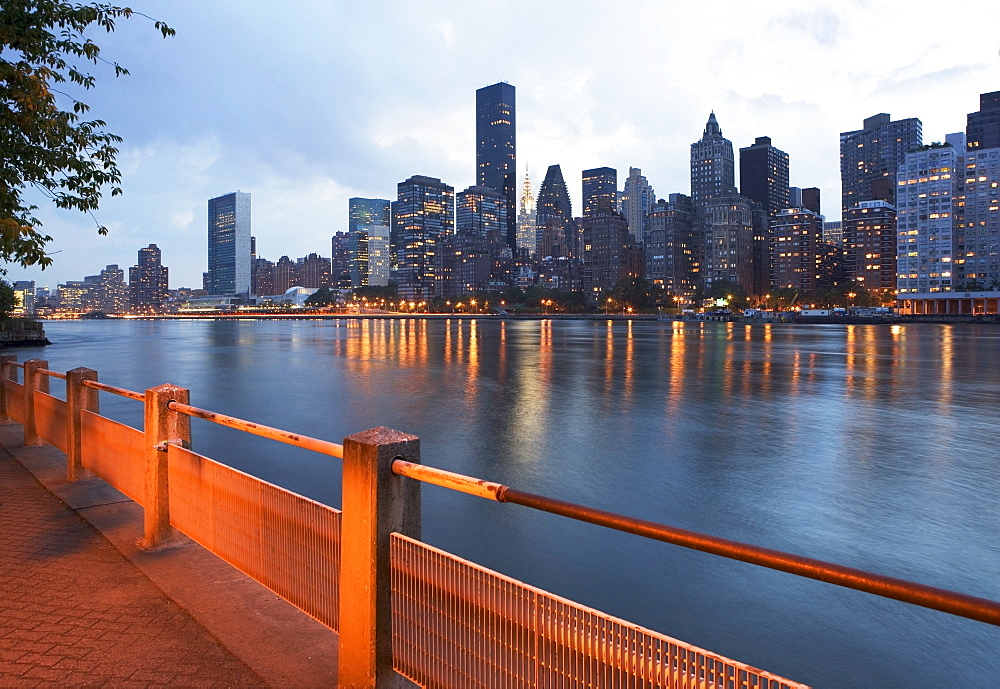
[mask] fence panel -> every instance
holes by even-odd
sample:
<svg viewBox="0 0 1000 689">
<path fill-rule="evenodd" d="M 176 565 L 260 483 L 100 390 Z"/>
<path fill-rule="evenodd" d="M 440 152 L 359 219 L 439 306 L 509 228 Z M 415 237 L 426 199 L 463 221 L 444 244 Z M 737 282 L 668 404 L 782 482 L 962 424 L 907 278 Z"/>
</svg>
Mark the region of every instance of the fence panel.
<svg viewBox="0 0 1000 689">
<path fill-rule="evenodd" d="M 340 539 L 340 511 L 308 499 L 175 445 L 169 446 L 169 500 L 172 525 L 217 555 L 332 629 L 337 630 Z"/>
<path fill-rule="evenodd" d="M 11 380 L 3 380 L 6 390 L 6 399 L 8 415 L 16 422 L 22 424 L 24 423 L 24 385 Z"/>
<path fill-rule="evenodd" d="M 665 687 L 709 689 L 798 689 L 802 685 L 711 653 L 537 589 L 407 537 L 392 534 L 394 668 L 424 687 Z"/>
<path fill-rule="evenodd" d="M 93 472 L 140 505 L 145 504 L 145 438 L 142 432 L 84 409 L 81 413 L 81 460 L 84 468 Z"/>
<path fill-rule="evenodd" d="M 36 431 L 39 436 L 63 452 L 68 454 L 67 435 L 68 409 L 66 402 L 44 392 L 34 391 Z"/>
</svg>

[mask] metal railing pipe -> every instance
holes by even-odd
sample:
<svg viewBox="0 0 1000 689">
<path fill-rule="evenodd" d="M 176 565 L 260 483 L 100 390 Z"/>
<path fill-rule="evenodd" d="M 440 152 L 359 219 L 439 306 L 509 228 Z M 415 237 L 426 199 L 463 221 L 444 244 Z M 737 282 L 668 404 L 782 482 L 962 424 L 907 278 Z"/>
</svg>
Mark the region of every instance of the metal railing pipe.
<svg viewBox="0 0 1000 689">
<path fill-rule="evenodd" d="M 391 469 L 396 474 L 496 501 L 516 504 L 660 541 L 820 581 L 893 599 L 994 625 L 1000 626 L 1000 603 L 986 599 L 797 555 L 656 523 L 523 491 L 424 465 L 415 465 L 396 458 Z"/>
<path fill-rule="evenodd" d="M 168 409 L 179 413 L 208 421 L 231 428 L 291 445 L 342 459 L 344 455 L 343 445 L 310 437 L 207 410 L 176 402 L 169 402 Z"/>
<path fill-rule="evenodd" d="M 59 379 L 66 380 L 66 374 L 46 369 L 36 369 L 36 373 Z"/>
<path fill-rule="evenodd" d="M 81 381 L 84 386 L 107 392 L 128 398 L 145 402 L 146 397 L 144 393 L 137 392 L 101 383 L 95 380 L 85 380 Z"/>
</svg>

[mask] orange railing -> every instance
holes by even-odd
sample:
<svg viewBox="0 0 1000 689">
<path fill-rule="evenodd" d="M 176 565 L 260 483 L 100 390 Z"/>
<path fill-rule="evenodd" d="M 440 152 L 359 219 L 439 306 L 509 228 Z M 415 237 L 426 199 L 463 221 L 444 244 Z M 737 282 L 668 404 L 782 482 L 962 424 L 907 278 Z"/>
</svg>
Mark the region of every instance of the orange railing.
<svg viewBox="0 0 1000 689">
<path fill-rule="evenodd" d="M 49 370 L 44 360 L 15 363 L 12 357 L 0 355 L 0 417 L 23 424 L 26 444 L 49 442 L 67 454 L 67 480 L 74 481 L 86 470 L 98 475 L 144 508 L 144 544 L 154 548 L 177 529 L 339 633 L 339 683 L 344 686 L 383 684 L 395 671 L 425 686 L 558 686 L 795 687 L 804 686 L 549 594 L 420 542 L 420 484 L 426 482 L 501 502 L 511 502 L 672 543 L 1000 625 L 1000 603 L 588 508 L 422 465 L 418 438 L 387 429 L 374 429 L 348 437 L 342 445 L 190 406 L 188 390 L 167 384 L 139 393 L 97 382 L 97 371 L 80 368 L 61 374 Z M 191 451 L 191 417 L 343 459 L 343 511 L 336 510 Z M 143 431 L 103 417 L 99 412 L 98 391 L 144 402 Z M 50 377 L 66 381 L 65 401 L 48 391 Z"/>
</svg>

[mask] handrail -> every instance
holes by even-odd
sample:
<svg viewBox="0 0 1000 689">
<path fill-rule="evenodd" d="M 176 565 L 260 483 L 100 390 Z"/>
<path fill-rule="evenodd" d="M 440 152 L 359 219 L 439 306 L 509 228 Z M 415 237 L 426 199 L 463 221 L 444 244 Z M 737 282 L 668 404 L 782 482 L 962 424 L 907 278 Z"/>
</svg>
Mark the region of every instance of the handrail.
<svg viewBox="0 0 1000 689">
<path fill-rule="evenodd" d="M 393 473 L 500 502 L 508 502 L 712 554 L 837 585 L 987 623 L 1000 627 L 1000 603 L 991 600 L 869 572 L 824 561 L 668 526 L 513 489 L 505 485 L 485 481 L 447 471 L 408 462 L 400 458 L 392 463 Z"/>
<path fill-rule="evenodd" d="M 92 388 L 135 400 L 144 401 L 146 396 L 142 393 L 136 392 L 125 389 L 112 386 L 92 380 L 86 379 L 81 380 L 83 386 Z"/>
<path fill-rule="evenodd" d="M 344 455 L 343 445 L 338 444 L 294 433 L 210 411 L 173 401 L 166 405 L 168 409 L 185 415 L 194 417 L 298 447 L 342 459 Z"/>
<path fill-rule="evenodd" d="M 40 369 L 36 369 L 36 373 L 37 373 L 64 380 L 67 378 L 66 374 L 53 371 L 46 369 L 42 369 L 38 368 Z"/>
<path fill-rule="evenodd" d="M 17 368 L 24 369 L 24 364 L 22 363 L 17 362 L 13 361 L 8 361 L 5 365 Z"/>
</svg>

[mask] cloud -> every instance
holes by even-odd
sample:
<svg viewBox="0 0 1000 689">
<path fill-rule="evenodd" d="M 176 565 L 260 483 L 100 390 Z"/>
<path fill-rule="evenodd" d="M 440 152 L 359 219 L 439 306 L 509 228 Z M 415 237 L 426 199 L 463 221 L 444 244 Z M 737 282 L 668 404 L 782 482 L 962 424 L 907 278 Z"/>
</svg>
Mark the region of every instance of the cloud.
<svg viewBox="0 0 1000 689">
<path fill-rule="evenodd" d="M 805 34 L 822 47 L 827 48 L 833 48 L 844 39 L 844 33 L 849 30 L 839 15 L 829 8 L 819 7 L 806 10 L 796 10 L 774 18 L 770 21 L 770 28 L 779 32 L 786 31 L 792 34 Z M 780 44 L 780 40 L 772 39 L 768 41 L 771 45 Z"/>
<path fill-rule="evenodd" d="M 455 45 L 455 26 L 453 22 L 449 21 L 438 23 L 435 27 L 441 34 L 447 48 L 453 49 Z"/>
</svg>

